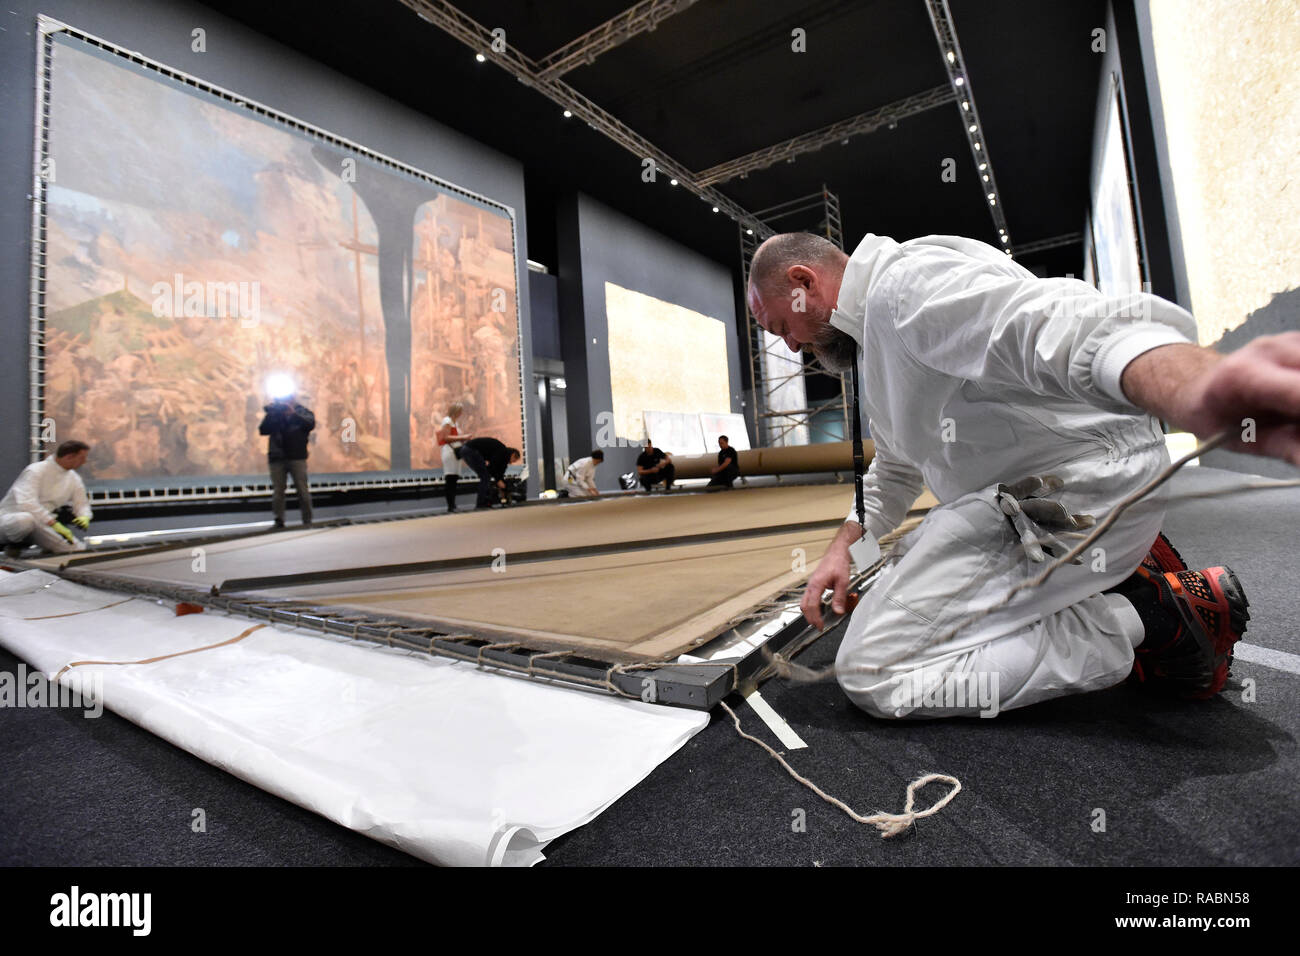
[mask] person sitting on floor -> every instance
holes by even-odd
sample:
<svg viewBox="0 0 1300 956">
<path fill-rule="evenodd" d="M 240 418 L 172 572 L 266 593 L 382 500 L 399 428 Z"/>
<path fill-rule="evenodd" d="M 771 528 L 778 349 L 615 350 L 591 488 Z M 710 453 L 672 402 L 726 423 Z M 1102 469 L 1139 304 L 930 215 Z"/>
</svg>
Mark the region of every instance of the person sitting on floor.
<svg viewBox="0 0 1300 956">
<path fill-rule="evenodd" d="M 719 450 L 717 458 L 718 464 L 711 469 L 711 478 L 706 490 L 731 489 L 735 480 L 739 475 L 738 454 L 736 450 L 730 446 L 728 437 L 724 435 L 718 438 Z"/>
<path fill-rule="evenodd" d="M 671 491 L 675 475 L 675 466 L 670 455 L 655 447 L 651 440 L 646 438 L 643 451 L 636 460 L 636 467 L 639 480 L 646 493 L 650 493 L 653 486 L 662 481 L 666 491 Z"/>
</svg>

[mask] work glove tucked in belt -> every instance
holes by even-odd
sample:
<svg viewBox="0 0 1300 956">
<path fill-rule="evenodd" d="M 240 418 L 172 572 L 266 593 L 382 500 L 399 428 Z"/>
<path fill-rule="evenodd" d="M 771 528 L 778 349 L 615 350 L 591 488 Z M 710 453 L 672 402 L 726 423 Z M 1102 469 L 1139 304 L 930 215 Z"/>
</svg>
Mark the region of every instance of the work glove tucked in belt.
<svg viewBox="0 0 1300 956">
<path fill-rule="evenodd" d="M 1001 509 L 1016 530 L 1026 554 L 1033 562 L 1045 562 L 1048 556 L 1060 558 L 1074 547 L 1063 538 L 1080 539 L 1086 535 L 1077 532 L 1095 525 L 1095 518 L 1090 515 L 1072 515 L 1060 502 L 1043 500 L 1047 496 L 1063 489 L 1065 484 L 1057 475 L 1031 476 L 1009 485 L 999 483 L 996 498 Z M 1072 563 L 1083 563 L 1077 556 Z M 1061 530 L 1061 535 L 1057 534 L 1051 529 Z"/>
</svg>

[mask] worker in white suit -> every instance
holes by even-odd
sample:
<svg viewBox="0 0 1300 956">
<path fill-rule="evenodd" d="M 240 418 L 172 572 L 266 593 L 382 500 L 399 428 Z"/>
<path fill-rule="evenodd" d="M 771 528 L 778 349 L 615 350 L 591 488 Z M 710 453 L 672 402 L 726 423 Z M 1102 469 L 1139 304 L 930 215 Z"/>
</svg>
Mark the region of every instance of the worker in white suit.
<svg viewBox="0 0 1300 956">
<path fill-rule="evenodd" d="M 567 493 L 569 497 L 600 497 L 595 481 L 596 468 L 605 460 L 603 450 L 595 449 L 590 455 L 573 462 L 569 465 L 562 477 L 561 490 Z"/>
<path fill-rule="evenodd" d="M 70 439 L 59 445 L 54 456 L 29 465 L 23 470 L 0 502 L 0 535 L 8 555 L 15 556 L 31 543 L 48 552 L 65 553 L 86 549 L 84 542 L 75 537 L 68 524 L 87 530 L 93 515 L 84 485 L 76 470 L 87 461 L 90 448 L 86 443 Z"/>
<path fill-rule="evenodd" d="M 852 546 L 866 566 L 879 554 L 874 541 L 898 526 L 924 483 L 941 502 L 896 548 L 884 572 L 852 613 L 836 660 L 836 676 L 850 700 L 872 715 L 891 718 L 991 714 L 1065 694 L 1105 688 L 1132 676 L 1146 686 L 1191 699 L 1211 696 L 1220 690 L 1249 615 L 1243 587 L 1228 567 L 1189 570 L 1163 534 L 1164 501 L 1156 494 L 1131 507 L 1079 563 L 1063 566 L 1042 586 L 1006 595 L 1081 536 L 1092 515 L 1097 521 L 1170 464 L 1157 416 L 1204 437 L 1257 420 L 1258 430 L 1227 447 L 1300 461 L 1300 332 L 1261 338 L 1229 357 L 1195 346 L 1195 322 L 1185 310 L 1147 293 L 1108 298 L 1080 280 L 1037 278 L 992 246 L 957 237 L 931 236 L 902 243 L 868 234 L 850 257 L 820 236 L 787 233 L 767 240 L 754 255 L 747 301 L 758 323 L 797 351 L 807 347 L 831 368 L 857 371 L 862 419 L 876 445 L 864 482 L 861 514 L 856 506 L 808 582 L 802 608 L 809 622 L 821 627 L 823 594 L 830 589 L 832 610 L 846 612 Z"/>
</svg>

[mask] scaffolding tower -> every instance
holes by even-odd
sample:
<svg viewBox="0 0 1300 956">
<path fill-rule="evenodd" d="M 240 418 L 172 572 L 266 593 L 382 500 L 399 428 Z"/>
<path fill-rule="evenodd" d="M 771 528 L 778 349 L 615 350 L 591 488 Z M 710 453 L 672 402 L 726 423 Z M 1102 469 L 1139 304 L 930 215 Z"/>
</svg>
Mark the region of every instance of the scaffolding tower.
<svg viewBox="0 0 1300 956">
<path fill-rule="evenodd" d="M 782 339 L 763 330 L 750 311 L 746 300 L 747 349 L 752 386 L 755 437 L 758 447 L 809 444 L 814 417 L 829 411 L 839 411 L 846 439 L 850 433 L 848 388 L 843 374 L 827 371 L 815 362 L 805 364 L 802 354 L 792 354 Z M 843 251 L 844 245 L 842 221 L 838 197 L 823 185 L 821 191 L 752 213 L 761 223 L 776 232 L 805 231 L 824 236 Z M 739 229 L 743 289 L 747 291 L 750 266 L 754 253 L 763 238 L 741 223 Z M 826 377 L 839 383 L 838 395 L 814 405 L 807 399 L 806 380 L 813 377 Z"/>
</svg>

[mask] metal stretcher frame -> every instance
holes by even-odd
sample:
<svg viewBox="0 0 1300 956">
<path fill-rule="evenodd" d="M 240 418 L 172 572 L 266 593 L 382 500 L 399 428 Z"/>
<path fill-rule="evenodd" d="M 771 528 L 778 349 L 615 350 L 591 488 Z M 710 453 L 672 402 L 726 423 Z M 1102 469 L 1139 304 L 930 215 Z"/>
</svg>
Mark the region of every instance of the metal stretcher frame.
<svg viewBox="0 0 1300 956">
<path fill-rule="evenodd" d="M 708 711 L 730 693 L 765 680 L 769 659 L 765 651 L 788 656 L 807 646 L 821 633 L 799 616 L 784 625 L 758 648 L 737 659 L 663 666 L 610 664 L 584 656 L 511 645 L 497 637 L 487 638 L 465 633 L 443 633 L 424 621 L 391 614 L 369 614 L 356 610 L 289 599 L 279 600 L 256 595 L 223 593 L 192 587 L 152 582 L 68 566 L 53 572 L 68 580 L 87 586 L 195 604 L 251 618 L 485 665 L 540 680 L 557 682 L 660 704 Z M 766 602 L 720 637 L 744 630 L 756 632 L 798 605 L 803 589 L 801 584 Z M 865 575 L 852 582 L 852 588 L 862 588 L 867 582 Z M 692 652 L 696 656 L 709 653 L 709 643 Z"/>
</svg>

